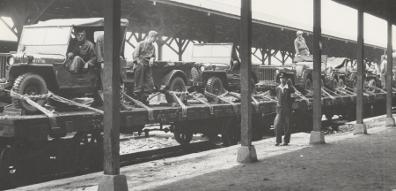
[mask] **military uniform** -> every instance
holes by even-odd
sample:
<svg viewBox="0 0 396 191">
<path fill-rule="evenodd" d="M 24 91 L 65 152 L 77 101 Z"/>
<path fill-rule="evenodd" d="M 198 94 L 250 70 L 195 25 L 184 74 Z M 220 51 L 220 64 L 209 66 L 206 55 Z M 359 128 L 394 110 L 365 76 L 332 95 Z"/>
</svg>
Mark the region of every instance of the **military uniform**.
<svg viewBox="0 0 396 191">
<path fill-rule="evenodd" d="M 292 87 L 291 83 L 286 83 L 288 84 L 277 86 L 275 90 L 277 99 L 278 101 L 276 107 L 276 116 L 274 122 L 276 141 L 277 145 L 281 143 L 282 141 L 282 134 L 284 134 L 284 144 L 287 145 L 290 141 L 290 136 L 291 132 L 290 125 L 290 119 L 292 107 L 293 99 L 290 95 L 295 92 L 294 87 Z"/>
<path fill-rule="evenodd" d="M 86 67 L 86 64 L 90 64 L 88 63 L 94 64 L 96 60 L 95 47 L 93 43 L 87 40 L 82 41 L 84 42 L 79 42 L 77 41 L 72 44 L 72 49 L 71 47 L 72 52 L 74 55 L 71 62 L 68 67 L 70 72 L 79 73 Z"/>
<path fill-rule="evenodd" d="M 155 58 L 156 57 L 155 52 L 155 48 L 153 44 L 153 43 L 142 41 L 137 46 L 133 54 L 133 57 L 135 61 L 134 68 L 133 66 L 134 74 L 134 94 L 143 101 L 145 101 L 145 97 L 153 91 L 154 86 L 151 67 L 150 67 L 149 63 L 151 58 Z"/>
</svg>

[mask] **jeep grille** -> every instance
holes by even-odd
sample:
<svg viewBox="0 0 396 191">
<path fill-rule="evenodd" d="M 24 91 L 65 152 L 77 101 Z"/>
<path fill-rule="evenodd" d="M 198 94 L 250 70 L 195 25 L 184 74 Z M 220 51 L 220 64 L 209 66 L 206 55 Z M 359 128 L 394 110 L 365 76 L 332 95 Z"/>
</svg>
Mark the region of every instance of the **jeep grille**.
<svg viewBox="0 0 396 191">
<path fill-rule="evenodd" d="M 6 73 L 7 59 L 9 56 L 9 54 L 0 54 L 0 79 L 6 78 Z"/>
<path fill-rule="evenodd" d="M 275 81 L 276 79 L 276 70 L 278 69 L 274 68 L 260 67 L 261 68 L 257 68 L 257 75 L 258 81 Z"/>
</svg>

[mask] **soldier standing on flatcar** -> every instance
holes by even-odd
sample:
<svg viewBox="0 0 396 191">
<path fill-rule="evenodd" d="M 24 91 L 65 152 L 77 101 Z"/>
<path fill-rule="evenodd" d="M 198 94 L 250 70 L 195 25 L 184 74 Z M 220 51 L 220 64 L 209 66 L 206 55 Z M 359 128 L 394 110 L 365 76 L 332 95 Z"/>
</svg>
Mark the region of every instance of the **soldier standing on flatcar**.
<svg viewBox="0 0 396 191">
<path fill-rule="evenodd" d="M 151 68 L 155 60 L 156 56 L 155 51 L 155 47 L 153 44 L 157 38 L 157 31 L 150 31 L 144 41 L 139 42 L 136 48 L 133 53 L 134 64 L 133 68 L 134 74 L 134 95 L 136 98 L 144 103 L 147 103 L 147 98 L 149 94 L 153 91 L 154 86 Z"/>
<path fill-rule="evenodd" d="M 279 146 L 282 141 L 282 134 L 284 134 L 284 141 L 283 145 L 285 146 L 289 144 L 290 140 L 291 129 L 290 128 L 290 122 L 292 107 L 293 99 L 291 95 L 295 92 L 295 90 L 290 80 L 287 80 L 285 74 L 281 72 L 280 77 L 280 85 L 276 87 L 275 92 L 276 92 L 276 96 L 278 101 L 276 107 L 276 116 L 274 122 L 275 132 L 276 138 L 276 142 L 275 146 Z"/>
</svg>

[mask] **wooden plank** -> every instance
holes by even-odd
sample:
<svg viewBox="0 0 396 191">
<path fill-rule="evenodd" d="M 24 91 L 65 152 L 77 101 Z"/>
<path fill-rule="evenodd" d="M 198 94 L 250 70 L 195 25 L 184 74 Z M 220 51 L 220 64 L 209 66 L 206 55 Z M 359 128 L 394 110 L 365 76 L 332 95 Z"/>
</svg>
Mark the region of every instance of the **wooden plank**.
<svg viewBox="0 0 396 191">
<path fill-rule="evenodd" d="M 356 95 L 357 93 L 356 102 L 356 120 L 357 124 L 362 124 L 363 122 L 363 85 L 364 77 L 363 73 L 364 69 L 364 37 L 364 20 L 362 8 L 361 7 L 358 11 L 358 22 L 357 49 L 357 82 Z"/>
<path fill-rule="evenodd" d="M 320 132 L 321 128 L 321 120 L 322 116 L 321 105 L 321 82 L 320 84 L 321 76 L 321 49 L 320 45 L 321 41 L 321 1 L 319 0 L 314 0 L 313 5 L 314 3 L 314 12 L 313 21 L 314 19 L 313 28 L 313 58 L 314 62 L 313 67 L 313 90 L 314 88 L 313 95 L 313 131 L 315 131 Z"/>
<path fill-rule="evenodd" d="M 251 58 L 252 36 L 252 21 L 251 4 L 251 0 L 241 0 L 241 13 L 240 50 L 241 64 L 240 68 L 241 78 L 241 136 L 241 146 L 250 146 L 252 139 L 252 112 L 251 95 L 252 87 L 250 86 L 251 70 Z"/>
<path fill-rule="evenodd" d="M 119 175 L 119 138 L 120 116 L 120 64 L 120 48 L 119 43 L 121 38 L 120 33 L 121 32 L 120 27 L 120 0 L 107 0 L 103 2 L 105 6 L 104 13 L 105 17 L 104 34 L 105 47 L 104 48 L 104 97 L 104 160 L 104 173 L 107 175 Z"/>
</svg>

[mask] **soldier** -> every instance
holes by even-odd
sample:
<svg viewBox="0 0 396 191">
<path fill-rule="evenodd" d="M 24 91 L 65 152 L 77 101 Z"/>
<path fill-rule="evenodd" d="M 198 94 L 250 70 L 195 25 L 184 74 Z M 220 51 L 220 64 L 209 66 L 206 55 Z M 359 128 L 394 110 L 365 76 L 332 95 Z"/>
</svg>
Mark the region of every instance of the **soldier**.
<svg viewBox="0 0 396 191">
<path fill-rule="evenodd" d="M 68 59 L 72 62 L 68 62 L 68 66 L 67 66 L 69 70 L 70 71 L 74 73 L 80 73 L 83 69 L 87 69 L 89 66 L 93 66 L 95 64 L 96 60 L 95 47 L 93 43 L 86 39 L 86 33 L 84 29 L 80 30 L 76 29 L 76 41 L 72 42 L 71 48 L 71 52 L 68 53 Z"/>
<path fill-rule="evenodd" d="M 312 61 L 312 57 L 310 53 L 309 49 L 303 36 L 303 32 L 301 31 L 297 31 L 296 34 L 297 36 L 295 40 L 294 39 L 294 43 L 296 54 L 295 62 L 304 61 Z"/>
<path fill-rule="evenodd" d="M 277 99 L 278 101 L 276 107 L 276 116 L 274 122 L 275 132 L 276 138 L 276 142 L 275 146 L 279 146 L 282 141 L 282 134 L 284 134 L 284 143 L 283 145 L 285 146 L 289 144 L 291 131 L 290 126 L 290 119 L 292 107 L 293 100 L 291 96 L 295 91 L 295 90 L 290 80 L 287 80 L 285 75 L 282 72 L 280 75 L 280 79 L 281 85 L 277 86 L 275 90 Z"/>
<path fill-rule="evenodd" d="M 134 71 L 134 84 L 135 82 L 134 91 L 135 97 L 142 102 L 147 103 L 147 97 L 152 91 L 154 86 L 151 68 L 154 62 L 156 56 L 155 52 L 155 48 L 153 44 L 156 40 L 157 36 L 157 31 L 150 31 L 144 41 L 138 43 L 136 48 L 133 53 L 134 65 L 133 69 Z"/>
</svg>

